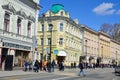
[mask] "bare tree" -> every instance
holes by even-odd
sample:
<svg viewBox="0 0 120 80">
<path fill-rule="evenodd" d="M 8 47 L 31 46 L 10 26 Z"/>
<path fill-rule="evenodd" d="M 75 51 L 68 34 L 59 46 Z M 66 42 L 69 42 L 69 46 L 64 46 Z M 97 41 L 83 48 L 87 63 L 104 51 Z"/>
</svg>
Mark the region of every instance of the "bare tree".
<svg viewBox="0 0 120 80">
<path fill-rule="evenodd" d="M 100 28 L 100 31 L 104 32 L 110 35 L 112 39 L 113 39 L 120 42 L 120 24 L 113 24 L 115 25 L 108 24 L 104 23 L 106 24 L 102 24 Z"/>
</svg>

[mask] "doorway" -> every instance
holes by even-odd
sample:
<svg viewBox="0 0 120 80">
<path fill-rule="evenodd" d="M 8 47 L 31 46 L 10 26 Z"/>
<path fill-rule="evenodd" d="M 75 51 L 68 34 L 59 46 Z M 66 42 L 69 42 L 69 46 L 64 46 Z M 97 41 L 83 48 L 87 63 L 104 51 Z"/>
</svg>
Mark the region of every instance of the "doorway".
<svg viewBox="0 0 120 80">
<path fill-rule="evenodd" d="M 8 48 L 2 48 L 1 57 L 0 69 L 2 69 L 3 63 L 5 60 L 7 56 L 8 50 Z"/>
<path fill-rule="evenodd" d="M 58 64 L 65 60 L 65 56 L 57 56 L 57 62 Z"/>
</svg>

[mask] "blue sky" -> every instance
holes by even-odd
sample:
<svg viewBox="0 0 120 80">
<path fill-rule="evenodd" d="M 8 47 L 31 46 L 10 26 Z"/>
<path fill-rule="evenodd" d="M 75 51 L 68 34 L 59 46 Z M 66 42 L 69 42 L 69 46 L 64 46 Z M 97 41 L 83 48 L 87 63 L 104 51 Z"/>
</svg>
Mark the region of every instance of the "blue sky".
<svg viewBox="0 0 120 80">
<path fill-rule="evenodd" d="M 51 8 L 52 4 L 62 4 L 64 5 L 64 9 L 70 13 L 70 17 L 73 19 L 78 19 L 79 23 L 82 24 L 86 25 L 94 30 L 98 31 L 100 27 L 103 23 L 107 23 L 111 24 L 120 23 L 120 0 L 40 0 L 40 4 L 42 7 L 40 11 L 40 16 L 43 12 L 44 13 L 49 9 Z"/>
</svg>

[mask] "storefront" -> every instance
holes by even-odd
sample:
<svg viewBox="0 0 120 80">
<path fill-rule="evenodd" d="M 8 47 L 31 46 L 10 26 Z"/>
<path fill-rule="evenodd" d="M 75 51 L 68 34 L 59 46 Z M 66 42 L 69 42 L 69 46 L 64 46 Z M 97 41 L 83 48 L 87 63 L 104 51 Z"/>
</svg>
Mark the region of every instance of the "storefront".
<svg viewBox="0 0 120 80">
<path fill-rule="evenodd" d="M 16 67 L 23 67 L 23 64 L 25 60 L 31 60 L 31 57 L 29 56 L 32 56 L 31 46 L 27 46 L 19 44 L 6 42 L 3 42 L 3 44 L 1 48 L 0 47 L 1 52 L 0 53 L 1 53 L 0 58 L 0 70 L 7 70 L 9 66 L 10 68 L 11 66 L 10 70 L 11 70 Z"/>
</svg>

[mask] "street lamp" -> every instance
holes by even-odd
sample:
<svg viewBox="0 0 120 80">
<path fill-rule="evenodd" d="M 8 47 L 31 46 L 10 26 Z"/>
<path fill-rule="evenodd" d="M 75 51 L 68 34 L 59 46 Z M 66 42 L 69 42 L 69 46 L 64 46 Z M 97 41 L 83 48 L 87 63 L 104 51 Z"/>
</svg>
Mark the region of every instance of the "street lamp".
<svg viewBox="0 0 120 80">
<path fill-rule="evenodd" d="M 50 39 L 50 52 L 48 58 L 49 56 L 48 61 L 48 72 L 51 72 L 51 60 L 52 48 L 52 31 L 53 25 L 51 24 L 49 24 L 49 29 L 51 38 Z"/>
<path fill-rule="evenodd" d="M 86 70 L 87 68 L 87 40 L 85 40 L 86 44 Z"/>
<path fill-rule="evenodd" d="M 102 69 L 103 67 L 103 46 L 101 46 L 101 51 L 102 63 Z"/>
<path fill-rule="evenodd" d="M 116 66 L 117 64 L 117 50 L 116 52 Z"/>
</svg>

